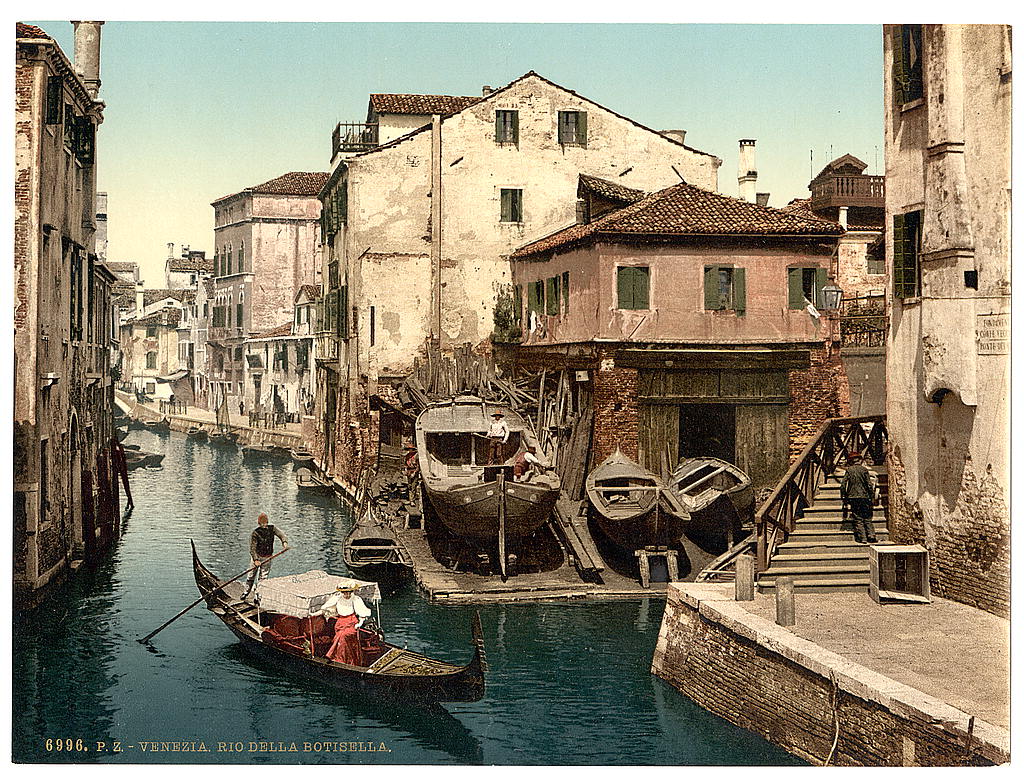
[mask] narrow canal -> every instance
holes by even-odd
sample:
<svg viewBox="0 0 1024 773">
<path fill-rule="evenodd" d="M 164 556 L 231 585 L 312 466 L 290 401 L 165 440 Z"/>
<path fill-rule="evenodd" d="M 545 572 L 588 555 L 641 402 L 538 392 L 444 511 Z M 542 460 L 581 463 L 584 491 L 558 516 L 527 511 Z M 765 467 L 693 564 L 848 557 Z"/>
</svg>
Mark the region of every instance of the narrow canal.
<svg viewBox="0 0 1024 773">
<path fill-rule="evenodd" d="M 194 538 L 203 562 L 225 579 L 246 567 L 249 534 L 262 510 L 289 536 L 292 550 L 274 564 L 275 576 L 316 568 L 347 575 L 340 548 L 352 516 L 338 504 L 297 495 L 290 463 L 243 464 L 240 453 L 170 435 L 134 431 L 127 441 L 166 455 L 163 468 L 131 472 L 135 503 L 116 551 L 100 569 L 74 578 L 56 597 L 15 625 L 13 666 L 13 757 L 18 762 L 218 763 L 383 763 L 770 765 L 802 763 L 774 746 L 701 710 L 648 672 L 663 609 L 663 601 L 492 606 L 480 607 L 489 666 L 486 698 L 474 704 L 452 704 L 434 711 L 337 692 L 278 673 L 246 656 L 227 630 L 202 604 L 155 637 L 150 650 L 135 641 L 198 597 L 192 578 L 189 539 Z M 456 663 L 469 660 L 471 608 L 430 605 L 410 587 L 380 604 L 384 627 L 392 640 Z M 150 751 L 153 743 L 179 743 L 178 751 Z"/>
</svg>

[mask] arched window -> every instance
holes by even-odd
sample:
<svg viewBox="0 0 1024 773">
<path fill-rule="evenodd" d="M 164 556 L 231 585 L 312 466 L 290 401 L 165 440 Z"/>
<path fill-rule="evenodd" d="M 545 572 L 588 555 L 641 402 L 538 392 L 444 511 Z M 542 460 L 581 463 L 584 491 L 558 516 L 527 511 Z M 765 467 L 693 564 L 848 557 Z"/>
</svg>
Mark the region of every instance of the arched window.
<svg viewBox="0 0 1024 773">
<path fill-rule="evenodd" d="M 157 366 L 157 356 L 156 352 L 148 352 L 146 355 L 146 369 L 155 369 Z"/>
</svg>

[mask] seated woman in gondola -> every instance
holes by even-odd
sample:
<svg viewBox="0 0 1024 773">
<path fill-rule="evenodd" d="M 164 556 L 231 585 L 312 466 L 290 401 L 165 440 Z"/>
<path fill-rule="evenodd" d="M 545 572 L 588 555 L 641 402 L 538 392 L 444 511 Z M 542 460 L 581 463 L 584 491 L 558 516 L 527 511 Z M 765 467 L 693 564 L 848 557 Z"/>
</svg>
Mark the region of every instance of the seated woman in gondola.
<svg viewBox="0 0 1024 773">
<path fill-rule="evenodd" d="M 339 584 L 336 589 L 336 593 L 330 596 L 318 612 L 326 618 L 334 616 L 334 639 L 326 654 L 327 658 L 333 661 L 353 665 L 360 665 L 360 651 L 358 639 L 358 630 L 372 613 L 361 598 L 355 594 L 353 586 Z"/>
</svg>

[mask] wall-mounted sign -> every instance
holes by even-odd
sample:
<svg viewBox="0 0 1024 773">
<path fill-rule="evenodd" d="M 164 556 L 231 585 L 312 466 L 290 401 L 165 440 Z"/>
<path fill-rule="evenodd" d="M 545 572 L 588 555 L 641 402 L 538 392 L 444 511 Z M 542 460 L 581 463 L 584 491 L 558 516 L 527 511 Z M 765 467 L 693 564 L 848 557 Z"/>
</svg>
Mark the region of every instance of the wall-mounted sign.
<svg viewBox="0 0 1024 773">
<path fill-rule="evenodd" d="M 978 314 L 977 339 L 977 351 L 978 355 L 1010 354 L 1010 314 L 1006 313 Z"/>
</svg>

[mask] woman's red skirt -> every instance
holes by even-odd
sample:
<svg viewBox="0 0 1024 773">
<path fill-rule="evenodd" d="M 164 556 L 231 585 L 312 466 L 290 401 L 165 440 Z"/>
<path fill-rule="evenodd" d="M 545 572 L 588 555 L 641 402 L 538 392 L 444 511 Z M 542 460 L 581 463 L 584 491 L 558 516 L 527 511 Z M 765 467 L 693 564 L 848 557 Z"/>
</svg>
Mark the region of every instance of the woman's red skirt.
<svg viewBox="0 0 1024 773">
<path fill-rule="evenodd" d="M 359 618 L 354 614 L 335 617 L 334 638 L 331 646 L 325 656 L 332 661 L 355 665 L 360 665 L 360 654 L 356 624 Z"/>
</svg>

